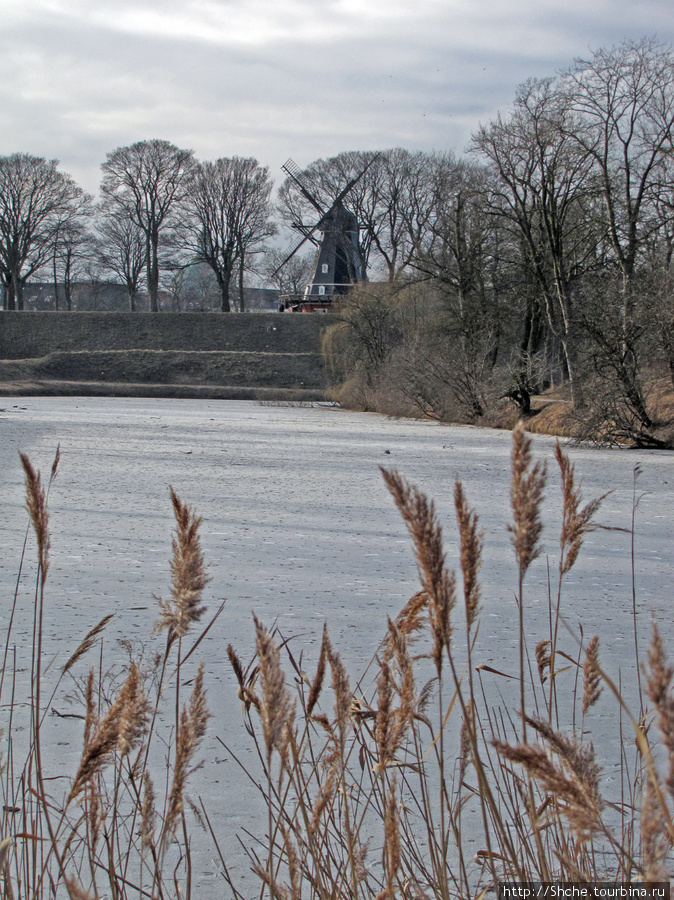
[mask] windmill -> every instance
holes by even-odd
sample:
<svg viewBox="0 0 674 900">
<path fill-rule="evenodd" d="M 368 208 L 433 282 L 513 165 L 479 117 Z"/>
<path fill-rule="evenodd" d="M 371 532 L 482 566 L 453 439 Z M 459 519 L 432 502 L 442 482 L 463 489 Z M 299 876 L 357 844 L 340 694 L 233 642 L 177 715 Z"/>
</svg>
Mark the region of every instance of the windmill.
<svg viewBox="0 0 674 900">
<path fill-rule="evenodd" d="M 349 193 L 370 167 L 378 156 L 374 156 L 355 178 L 351 179 L 335 198 L 327 210 L 322 207 L 316 198 L 301 181 L 302 172 L 291 158 L 281 168 L 295 182 L 302 194 L 316 210 L 321 218 L 311 227 L 297 221 L 293 226 L 303 234 L 302 238 L 278 268 L 276 273 L 290 260 L 308 240 L 318 247 L 315 264 L 300 307 L 301 311 L 327 310 L 335 297 L 346 293 L 355 284 L 366 280 L 365 266 L 359 241 L 359 228 L 356 216 L 345 207 L 343 202 Z"/>
</svg>

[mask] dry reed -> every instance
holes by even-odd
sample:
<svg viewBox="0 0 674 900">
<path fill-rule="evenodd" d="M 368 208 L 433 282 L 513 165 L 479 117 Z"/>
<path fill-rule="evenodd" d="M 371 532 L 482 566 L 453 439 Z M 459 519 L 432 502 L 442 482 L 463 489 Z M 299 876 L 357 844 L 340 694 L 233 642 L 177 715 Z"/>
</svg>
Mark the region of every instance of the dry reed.
<svg viewBox="0 0 674 900">
<path fill-rule="evenodd" d="M 626 705 L 600 666 L 598 636 L 591 638 L 582 663 L 582 696 L 573 688 L 559 705 L 566 727 L 553 727 L 552 703 L 565 680 L 555 666 L 555 652 L 581 668 L 581 650 L 557 650 L 561 580 L 577 559 L 603 497 L 583 505 L 573 467 L 558 445 L 555 452 L 563 485 L 557 616 L 551 616 L 550 633 L 536 643 L 535 668 L 524 657 L 524 575 L 540 553 L 545 467 L 533 459 L 530 439 L 519 426 L 513 434 L 511 535 L 519 576 L 520 707 L 522 735 L 510 710 L 494 705 L 481 678 L 500 670 L 471 662 L 479 626 L 482 535 L 460 482 L 453 489 L 466 620 L 463 649 L 452 646 L 457 577 L 449 568 L 434 504 L 393 470 L 382 474 L 412 538 L 421 587 L 390 622 L 376 656 L 373 683 L 355 682 L 324 628 L 314 677 L 310 681 L 287 641 L 254 618 L 256 656 L 246 667 L 231 645 L 226 648 L 243 705 L 245 725 L 257 748 L 263 777 L 250 773 L 267 806 L 267 828 L 250 852 L 251 868 L 269 900 L 341 900 L 413 898 L 476 900 L 497 880 L 611 880 L 616 876 L 664 880 L 670 875 L 673 828 L 668 805 L 674 797 L 674 670 L 667 661 L 659 631 L 655 626 L 648 654 L 647 688 L 668 769 L 661 779 L 647 727 L 639 730 L 633 756 L 619 731 L 620 795 L 607 797 L 592 744 L 585 736 L 605 684 Z M 5 800 L 20 796 L 28 808 L 22 832 L 5 813 L 0 850 L 12 864 L 4 873 L 5 897 L 42 899 L 64 889 L 73 900 L 103 896 L 96 879 L 104 877 L 114 900 L 189 898 L 192 891 L 191 816 L 218 841 L 204 804 L 194 805 L 187 793 L 209 717 L 202 665 L 198 667 L 188 702 L 180 708 L 180 672 L 210 624 L 183 655 L 182 643 L 206 610 L 201 596 L 209 579 L 199 537 L 200 517 L 170 491 L 176 525 L 172 543 L 170 600 L 161 603 L 158 627 L 169 631 L 158 672 L 131 657 L 121 676 L 107 681 L 102 664 L 77 685 L 84 708 L 82 756 L 60 804 L 31 773 L 43 764 L 32 754 L 21 776 L 29 781 L 24 795 L 9 792 L 11 764 L 3 772 Z M 39 584 L 43 590 L 49 563 L 48 492 L 29 460 L 23 457 L 28 514 L 38 543 Z M 163 787 L 155 792 L 150 747 L 167 693 L 176 702 Z M 85 654 L 104 639 L 107 616 L 86 634 L 60 671 L 71 680 Z M 235 900 L 244 900 L 219 849 L 223 875 Z M 640 831 L 635 842 L 624 822 L 640 809 Z M 543 684 L 550 692 L 544 716 L 535 712 Z M 33 721 L 41 722 L 39 691 L 33 694 Z M 177 655 L 174 676 L 165 675 L 170 653 Z M 36 595 L 36 630 L 44 594 Z M 582 726 L 576 730 L 575 706 L 582 709 Z M 283 665 L 295 672 L 294 688 Z M 526 726 L 537 740 L 526 740 Z"/>
<path fill-rule="evenodd" d="M 205 734 L 208 720 L 210 716 L 207 705 L 202 662 L 198 669 L 189 703 L 181 712 L 179 728 L 177 734 L 175 760 L 166 816 L 164 822 L 161 841 L 162 849 L 165 849 L 167 841 L 173 836 L 178 820 L 184 809 L 186 784 L 189 776 L 195 769 L 194 757 Z"/>
<path fill-rule="evenodd" d="M 68 672 L 78 662 L 80 658 L 87 654 L 97 641 L 109 621 L 114 617 L 114 612 L 103 617 L 98 624 L 90 630 L 80 644 L 72 654 L 62 668 L 64 674 Z"/>
<path fill-rule="evenodd" d="M 597 528 L 594 517 L 608 493 L 592 500 L 581 508 L 582 493 L 575 483 L 575 470 L 568 457 L 562 450 L 558 440 L 555 447 L 555 456 L 560 470 L 563 501 L 562 507 L 563 513 L 562 525 L 560 533 L 560 574 L 565 574 L 572 568 L 578 556 L 585 536 Z"/>
<path fill-rule="evenodd" d="M 272 637 L 259 620 L 255 616 L 256 639 L 256 648 L 259 665 L 260 693 L 260 712 L 267 755 L 270 761 L 273 750 L 277 750 L 283 759 L 287 757 L 289 733 L 294 715 L 294 704 L 285 685 L 285 677 L 280 664 L 280 652 Z"/>
<path fill-rule="evenodd" d="M 583 669 L 583 688 L 582 707 L 583 715 L 586 715 L 590 708 L 596 703 L 600 696 L 603 689 L 601 671 L 598 652 L 599 648 L 599 635 L 594 635 L 591 639 L 587 649 Z"/>
<path fill-rule="evenodd" d="M 519 569 L 521 579 L 531 564 L 541 553 L 540 539 L 543 528 L 540 510 L 546 478 L 546 468 L 544 463 L 533 463 L 531 438 L 526 434 L 523 423 L 519 422 L 513 431 L 511 502 L 513 522 L 509 527 Z"/>
<path fill-rule="evenodd" d="M 455 485 L 454 496 L 460 543 L 460 564 L 463 577 L 465 610 L 468 632 L 476 621 L 479 608 L 480 586 L 478 575 L 481 563 L 482 551 L 482 535 L 477 528 L 477 513 L 469 508 L 463 489 L 462 483 L 458 480 Z"/>
<path fill-rule="evenodd" d="M 442 529 L 438 523 L 433 502 L 428 500 L 418 489 L 409 485 L 396 471 L 381 469 L 384 480 L 407 526 L 413 541 L 418 570 L 423 590 L 429 599 L 429 608 L 433 640 L 433 657 L 437 670 L 442 666 L 443 652 L 450 647 L 452 630 L 451 615 L 456 599 L 454 573 L 447 570 L 442 540 Z"/>
<path fill-rule="evenodd" d="M 672 689 L 672 679 L 674 675 L 674 667 L 668 664 L 665 654 L 660 633 L 657 625 L 653 622 L 652 637 L 649 646 L 646 691 L 654 707 L 657 718 L 657 722 L 667 754 L 668 764 L 668 772 L 665 782 L 670 797 L 674 798 L 674 697 Z"/>
<path fill-rule="evenodd" d="M 38 553 L 40 578 L 42 583 L 46 581 L 49 565 L 49 552 L 51 543 L 49 531 L 49 516 L 47 502 L 47 492 L 42 482 L 41 473 L 35 470 L 28 456 L 24 453 L 19 453 L 25 477 L 26 497 L 26 507 L 36 538 Z M 52 478 L 55 477 L 58 465 L 58 450 L 52 469 Z"/>
<path fill-rule="evenodd" d="M 192 625 L 198 623 L 207 608 L 201 601 L 203 591 L 210 578 L 207 573 L 199 532 L 202 520 L 189 505 L 183 503 L 171 486 L 170 493 L 176 524 L 175 534 L 172 540 L 173 555 L 170 563 L 171 577 L 171 600 L 158 599 L 160 614 L 156 630 L 168 629 L 170 641 L 184 637 Z"/>
</svg>

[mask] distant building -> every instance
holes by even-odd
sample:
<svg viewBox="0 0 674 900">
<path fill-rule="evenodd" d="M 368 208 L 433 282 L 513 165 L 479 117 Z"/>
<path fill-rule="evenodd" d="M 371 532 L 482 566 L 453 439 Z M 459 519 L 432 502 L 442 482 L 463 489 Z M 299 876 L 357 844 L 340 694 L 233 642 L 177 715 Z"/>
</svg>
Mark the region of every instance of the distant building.
<svg viewBox="0 0 674 900">
<path fill-rule="evenodd" d="M 129 311 L 129 300 L 127 290 L 123 285 L 110 282 L 78 282 L 71 286 L 72 311 Z M 220 309 L 220 292 L 193 288 L 191 281 L 186 281 L 178 292 L 159 290 L 159 310 L 177 312 L 216 311 Z M 66 310 L 65 290 L 62 284 L 57 285 L 56 291 L 53 283 L 27 282 L 23 289 L 23 304 L 25 310 Z M 251 287 L 244 287 L 244 307 L 246 312 L 276 312 L 279 308 L 279 293 L 277 289 Z M 135 309 L 141 312 L 150 310 L 147 294 L 143 290 L 135 297 Z M 230 291 L 232 310 L 238 310 L 238 289 Z M 0 305 L 4 309 L 4 289 L 0 287 Z"/>
<path fill-rule="evenodd" d="M 129 299 L 126 289 L 121 285 L 110 282 L 82 282 L 71 285 L 72 310 L 97 311 L 125 311 L 129 309 Z M 23 302 L 25 310 L 57 310 L 56 296 L 58 292 L 58 309 L 66 310 L 65 285 L 59 284 L 56 289 L 53 283 L 26 282 L 23 289 Z M 143 309 L 143 298 L 137 298 L 138 308 Z"/>
</svg>

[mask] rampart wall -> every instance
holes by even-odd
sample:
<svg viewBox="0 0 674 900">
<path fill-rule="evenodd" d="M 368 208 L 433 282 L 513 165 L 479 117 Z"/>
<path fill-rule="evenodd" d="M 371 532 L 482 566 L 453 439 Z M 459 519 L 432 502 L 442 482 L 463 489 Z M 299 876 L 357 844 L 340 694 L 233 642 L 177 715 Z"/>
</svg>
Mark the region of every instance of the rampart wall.
<svg viewBox="0 0 674 900">
<path fill-rule="evenodd" d="M 233 351 L 291 353 L 316 353 L 320 351 L 320 334 L 331 321 L 329 316 L 317 314 L 301 314 L 253 313 L 247 314 L 189 313 L 63 312 L 1 311 L 0 316 L 0 359 L 20 359 L 39 358 L 58 351 L 135 350 Z"/>
</svg>

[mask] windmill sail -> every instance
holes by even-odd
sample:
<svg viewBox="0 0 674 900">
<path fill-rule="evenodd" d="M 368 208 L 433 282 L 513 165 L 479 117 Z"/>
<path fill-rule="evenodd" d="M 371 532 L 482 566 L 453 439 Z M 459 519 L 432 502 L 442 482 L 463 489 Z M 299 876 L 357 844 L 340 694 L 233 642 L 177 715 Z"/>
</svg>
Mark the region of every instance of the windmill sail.
<svg viewBox="0 0 674 900">
<path fill-rule="evenodd" d="M 374 156 L 356 177 L 351 179 L 335 198 L 327 211 L 323 210 L 319 202 L 302 181 L 302 172 L 290 158 L 282 168 L 296 184 L 303 195 L 322 216 L 312 228 L 296 223 L 296 227 L 306 235 L 284 260 L 281 269 L 308 239 L 314 241 L 316 231 L 320 234 L 316 259 L 311 279 L 306 287 L 302 309 L 327 309 L 335 297 L 347 293 L 353 285 L 366 280 L 365 266 L 359 240 L 359 228 L 356 216 L 346 208 L 343 202 L 356 184 L 365 174 L 378 156 Z"/>
</svg>

